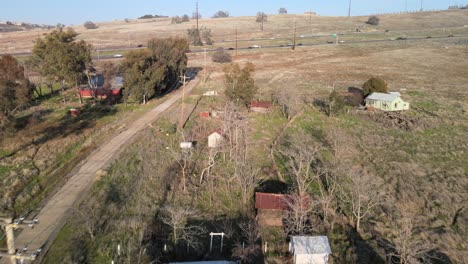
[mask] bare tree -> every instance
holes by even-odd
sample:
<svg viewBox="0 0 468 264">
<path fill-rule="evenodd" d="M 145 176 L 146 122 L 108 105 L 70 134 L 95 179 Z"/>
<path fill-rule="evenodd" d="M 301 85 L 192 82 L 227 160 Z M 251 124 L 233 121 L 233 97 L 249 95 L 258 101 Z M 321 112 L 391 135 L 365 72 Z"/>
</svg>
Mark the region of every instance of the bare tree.
<svg viewBox="0 0 468 264">
<path fill-rule="evenodd" d="M 315 181 L 317 184 L 318 191 L 318 195 L 314 196 L 313 198 L 317 203 L 323 217 L 323 222 L 329 225 L 330 230 L 333 230 L 334 225 L 336 217 L 336 212 L 339 206 L 337 199 L 338 192 L 340 187 L 338 182 L 337 177 L 333 172 L 329 171 L 323 171 L 325 172 L 315 173 Z"/>
<path fill-rule="evenodd" d="M 421 232 L 419 232 L 415 225 L 416 220 L 414 216 L 402 216 L 404 217 L 396 221 L 396 227 L 393 233 L 392 243 L 387 243 L 387 245 L 392 251 L 388 254 L 393 264 L 395 260 L 400 264 L 413 264 L 426 263 L 430 259 L 429 252 L 434 251 L 434 246 L 427 239 L 423 238 Z"/>
<path fill-rule="evenodd" d="M 189 253 L 189 251 L 190 247 L 196 249 L 194 250 L 199 250 L 203 248 L 203 243 L 200 238 L 207 234 L 207 229 L 201 224 L 193 224 L 189 225 L 186 225 L 181 234 L 181 241 L 184 241 L 186 245 L 187 249 L 187 253 Z"/>
<path fill-rule="evenodd" d="M 176 245 L 181 240 L 189 242 L 193 245 L 195 245 L 194 238 L 201 233 L 204 229 L 200 226 L 188 226 L 188 219 L 197 215 L 197 211 L 191 208 L 187 207 L 175 206 L 171 205 L 167 205 L 162 208 L 161 221 L 171 227 L 172 231 L 172 242 Z"/>
<path fill-rule="evenodd" d="M 245 160 L 247 153 L 247 132 L 248 128 L 247 119 L 244 113 L 242 112 L 240 107 L 235 104 L 231 102 L 227 102 L 224 108 L 223 125 L 223 132 L 226 136 L 227 139 L 224 144 L 225 151 L 226 151 L 231 161 L 237 163 L 241 160 Z"/>
<path fill-rule="evenodd" d="M 277 90 L 274 94 L 274 98 L 277 104 L 278 103 L 281 107 L 281 109 L 284 116 L 289 120 L 295 116 L 295 115 L 301 111 L 303 104 L 303 100 L 299 94 L 290 92 L 285 89 L 279 89 L 281 90 Z"/>
<path fill-rule="evenodd" d="M 286 8 L 282 7 L 278 10 L 278 14 L 287 14 L 288 12 Z"/>
<path fill-rule="evenodd" d="M 260 238 L 261 234 L 260 230 L 257 225 L 256 221 L 254 219 L 250 219 L 246 221 L 239 224 L 239 227 L 241 231 L 242 237 L 245 241 L 245 243 L 237 242 L 235 247 L 233 251 L 233 256 L 239 258 L 242 263 L 259 263 L 258 258 L 262 256 L 261 247 L 256 243 Z"/>
<path fill-rule="evenodd" d="M 289 141 L 286 147 L 279 150 L 279 153 L 286 159 L 285 164 L 287 168 L 287 172 L 293 181 L 293 188 L 297 191 L 297 195 L 304 196 L 308 194 L 311 183 L 314 181 L 315 173 L 313 166 L 315 161 L 317 160 L 317 156 L 320 148 L 310 140 L 310 136 L 304 133 L 294 136 L 290 143 Z"/>
<path fill-rule="evenodd" d="M 313 211 L 313 205 L 311 197 L 308 195 L 302 195 L 292 194 L 287 199 L 287 204 L 289 210 L 285 219 L 285 230 L 287 234 L 292 235 L 303 235 L 309 233 L 312 229 L 309 219 Z"/>
<path fill-rule="evenodd" d="M 373 177 L 364 171 L 351 168 L 347 171 L 347 176 L 343 177 L 345 181 L 340 184 L 341 190 L 340 195 L 342 200 L 349 208 L 351 216 L 355 223 L 356 229 L 359 233 L 361 221 L 367 217 L 383 200 L 384 195 L 379 189 L 381 180 L 377 177 Z"/>
<path fill-rule="evenodd" d="M 253 164 L 251 160 L 247 159 L 235 165 L 236 169 L 235 175 L 238 181 L 241 191 L 242 202 L 245 207 L 249 200 L 253 198 L 253 195 L 258 182 L 259 169 Z"/>
<path fill-rule="evenodd" d="M 184 149 L 180 148 L 180 142 L 185 142 L 186 140 L 185 136 L 183 131 L 178 131 L 180 135 L 173 140 L 169 142 L 169 146 L 165 147 L 169 152 L 169 153 L 172 158 L 179 166 L 182 178 L 181 177 L 182 190 L 185 191 L 187 190 L 187 182 L 191 174 L 191 166 L 193 155 L 192 149 Z"/>
<path fill-rule="evenodd" d="M 89 236 L 92 242 L 93 241 L 94 241 L 99 224 L 99 223 L 102 218 L 100 214 L 100 210 L 99 205 L 95 202 L 90 202 L 92 201 L 84 203 L 77 209 L 74 210 L 78 214 L 82 224 L 84 225 Z"/>
<path fill-rule="evenodd" d="M 267 22 L 267 15 L 263 12 L 258 12 L 256 18 L 256 22 L 260 24 L 261 31 L 263 31 L 264 27 L 264 23 Z"/>
</svg>

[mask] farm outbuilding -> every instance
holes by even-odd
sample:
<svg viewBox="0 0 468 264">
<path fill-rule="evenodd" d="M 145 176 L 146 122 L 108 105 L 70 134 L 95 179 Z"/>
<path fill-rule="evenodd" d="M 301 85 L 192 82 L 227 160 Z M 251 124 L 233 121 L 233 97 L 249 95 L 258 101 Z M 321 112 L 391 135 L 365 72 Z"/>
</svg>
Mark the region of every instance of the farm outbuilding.
<svg viewBox="0 0 468 264">
<path fill-rule="evenodd" d="M 385 93 L 380 93 L 374 92 L 368 96 L 365 100 L 365 105 L 367 108 L 376 109 L 384 111 L 403 111 L 409 109 L 409 104 L 401 99 L 401 95 L 397 92 Z"/>
<path fill-rule="evenodd" d="M 221 129 L 219 129 L 215 131 L 208 136 L 208 147 L 211 148 L 215 148 L 219 146 L 223 139 L 223 135 L 222 134 Z"/>
<path fill-rule="evenodd" d="M 273 106 L 272 102 L 268 101 L 252 101 L 250 107 L 251 111 L 261 113 L 266 113 L 270 112 Z"/>
<path fill-rule="evenodd" d="M 262 226 L 283 226 L 283 219 L 284 211 L 287 211 L 289 208 L 289 202 L 288 204 L 289 195 L 268 193 L 255 192 L 255 207 L 257 210 L 257 222 Z"/>
<path fill-rule="evenodd" d="M 123 85 L 123 78 L 120 76 L 116 76 L 109 90 L 104 89 L 104 82 L 105 80 L 102 74 L 97 74 L 96 76 L 92 76 L 90 81 L 91 83 L 91 87 L 80 88 L 80 94 L 82 98 L 98 98 L 105 99 L 109 97 L 115 98 L 121 96 Z"/>
<path fill-rule="evenodd" d="M 294 256 L 294 264 L 327 264 L 329 256 L 332 253 L 327 236 L 292 236 L 289 245 L 289 250 Z"/>
</svg>

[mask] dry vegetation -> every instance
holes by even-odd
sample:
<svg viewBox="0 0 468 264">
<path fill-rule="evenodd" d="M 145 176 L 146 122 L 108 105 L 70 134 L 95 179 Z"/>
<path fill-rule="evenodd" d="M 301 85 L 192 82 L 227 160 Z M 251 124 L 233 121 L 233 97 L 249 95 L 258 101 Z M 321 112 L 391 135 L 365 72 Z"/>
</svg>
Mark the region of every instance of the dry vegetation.
<svg viewBox="0 0 468 264">
<path fill-rule="evenodd" d="M 327 34 L 339 32 L 344 33 L 353 33 L 357 27 L 363 32 L 383 31 L 387 29 L 391 31 L 410 32 L 414 30 L 427 30 L 433 28 L 446 28 L 448 32 L 454 27 L 462 27 L 468 24 L 467 10 L 454 10 L 450 11 L 387 15 L 380 16 L 381 20 L 377 27 L 364 24 L 369 17 L 353 17 L 349 18 L 337 17 L 328 17 L 301 15 L 270 15 L 262 33 L 254 17 L 209 18 L 200 20 L 200 24 L 212 29 L 213 41 L 235 40 L 235 31 L 237 27 L 239 39 L 247 39 L 264 37 L 268 38 L 275 37 L 291 37 L 295 19 L 297 23 L 297 35 L 318 34 Z M 149 39 L 157 37 L 186 36 L 187 30 L 195 26 L 195 20 L 181 24 L 171 24 L 171 18 L 160 18 L 156 19 L 130 20 L 129 22 L 119 21 L 96 23 L 99 28 L 94 30 L 85 30 L 82 25 L 73 26 L 74 30 L 80 34 L 78 38 L 86 41 L 99 48 L 128 46 L 135 47 L 140 44 L 145 44 Z M 11 46 L 15 46 L 15 50 L 8 52 L 17 52 L 31 50 L 35 38 L 48 31 L 42 30 L 33 30 L 20 32 L 2 33 L 0 40 L 0 48 L 7 49 Z"/>
<path fill-rule="evenodd" d="M 395 256 L 409 261 L 432 254 L 434 248 L 440 259 L 449 258 L 455 263 L 466 263 L 467 213 L 465 207 L 467 194 L 466 137 L 468 130 L 466 77 L 463 73 L 468 67 L 468 54 L 464 48 L 443 43 L 429 41 L 414 45 L 398 43 L 312 48 L 299 48 L 295 51 L 283 50 L 261 50 L 241 52 L 233 61 L 244 63 L 251 62 L 256 65 L 256 80 L 259 87 L 258 99 L 269 99 L 281 89 L 294 96 L 301 96 L 300 100 L 287 99 L 302 105 L 293 118 L 283 116 L 279 109 L 267 115 L 248 114 L 244 124 L 232 120 L 227 123 L 238 123 L 247 136 L 247 152 L 258 171 L 252 171 L 246 166 L 246 175 L 258 175 L 257 180 L 284 180 L 294 186 L 294 180 L 276 153 L 271 160 L 270 150 L 280 151 L 285 142 L 295 138 L 314 147 L 317 159 L 327 165 L 321 169 L 331 170 L 337 183 L 367 192 L 376 191 L 374 200 L 369 200 L 369 205 L 378 205 L 366 215 L 347 210 L 346 204 L 352 203 L 352 196 L 341 197 L 335 201 L 318 190 L 311 195 L 316 203 L 313 212 L 327 212 L 326 217 L 319 213 L 310 232 L 318 234 L 327 233 L 331 240 L 334 263 L 383 263 L 386 257 Z M 179 115 L 177 106 L 167 113 L 167 121 L 157 123 L 113 165 L 108 174 L 95 188 L 89 201 L 111 199 L 96 209 L 103 224 L 99 224 L 92 237 L 85 232 L 78 217 L 65 227 L 47 258 L 49 264 L 64 258 L 109 261 L 114 253 L 110 247 L 115 239 L 130 249 L 125 256 L 130 262 L 164 261 L 196 258 L 207 249 L 209 240 L 202 238 L 203 230 L 231 231 L 231 237 L 227 238 L 225 256 L 259 258 L 256 246 L 241 249 L 237 243 L 260 237 L 277 251 L 263 256 L 268 261 L 284 262 L 283 232 L 276 230 L 257 230 L 250 225 L 252 193 L 244 186 L 251 186 L 254 179 L 238 178 L 228 163 L 218 159 L 209 177 L 205 174 L 208 162 L 205 136 L 224 123 L 217 119 L 202 119 L 197 116 L 198 110 L 225 109 L 223 97 L 213 99 L 199 97 L 204 91 L 214 90 L 223 93 L 223 66 L 209 61 L 208 68 L 208 81 L 187 98 L 186 115 L 195 109 L 184 130 L 183 140 L 195 140 L 199 142 L 192 156 L 184 156 L 170 151 L 182 136 L 174 131 Z M 391 90 L 401 91 L 404 99 L 411 103 L 412 109 L 399 117 L 420 124 L 414 129 L 388 125 L 358 110 L 351 110 L 336 117 L 328 117 L 313 105 L 313 101 L 327 97 L 333 84 L 341 92 L 350 87 L 360 87 L 370 76 L 379 76 L 387 81 Z M 172 208 L 189 207 L 196 209 L 181 222 L 186 231 L 181 231 L 177 244 L 171 243 L 173 235 L 160 216 L 168 207 Z M 82 241 L 81 255 L 70 255 L 71 241 Z M 191 55 L 190 66 L 195 67 L 204 65 L 203 55 Z M 367 175 L 355 183 L 350 172 Z M 359 232 L 353 231 L 358 217 L 361 221 Z M 185 253 L 188 240 L 197 242 Z M 161 253 L 165 243 L 169 245 L 169 254 Z"/>
<path fill-rule="evenodd" d="M 318 177 L 307 179 L 315 187 L 311 195 L 314 200 L 312 233 L 329 235 L 332 245 L 333 263 L 384 263 L 386 256 L 394 255 L 409 262 L 424 256 L 434 248 L 440 259 L 447 257 L 454 263 L 467 263 L 467 200 L 468 120 L 466 115 L 468 90 L 468 50 L 451 40 L 428 40 L 416 42 L 397 42 L 318 47 L 299 47 L 294 51 L 287 49 L 262 49 L 240 52 L 232 59 L 242 64 L 250 62 L 256 66 L 255 79 L 259 88 L 257 99 L 268 100 L 280 94 L 287 104 L 297 104 L 286 117 L 279 108 L 266 116 L 238 111 L 226 105 L 224 97 L 211 98 L 201 97 L 201 93 L 213 90 L 223 95 L 223 65 L 211 62 L 207 66 L 207 81 L 186 98 L 186 115 L 192 113 L 182 134 L 176 131 L 179 106 L 166 113 L 166 118 L 145 131 L 134 145 L 125 150 L 98 183 L 59 235 L 45 259 L 46 263 L 81 262 L 107 263 L 117 258 L 115 246 L 120 243 L 125 250 L 119 260 L 138 263 L 206 257 L 209 240 L 202 237 L 203 231 L 223 231 L 228 234 L 224 257 L 254 255 L 258 257 L 258 248 L 251 242 L 260 237 L 278 252 L 259 256 L 270 262 L 285 263 L 284 233 L 280 230 L 258 230 L 251 226 L 253 185 L 260 180 L 280 181 L 296 187 L 302 184 L 290 172 L 284 157 L 296 155 L 301 151 L 283 150 L 291 143 L 308 145 L 315 155 L 307 158 L 321 164 L 317 171 L 326 173 L 326 180 L 337 184 L 336 189 L 324 191 Z M 397 122 L 382 114 L 370 114 L 353 108 L 335 117 L 329 117 L 313 104 L 317 100 L 326 100 L 333 86 L 342 94 L 350 87 L 360 87 L 373 75 L 387 80 L 390 90 L 401 92 L 404 100 L 410 102 L 411 110 L 397 116 Z M 100 23 L 99 28 L 90 32 L 83 31 L 82 37 L 100 45 L 126 45 L 127 37 L 144 41 L 149 30 L 161 35 L 183 34 L 191 24 L 169 26 L 168 18 L 140 21 Z M 383 16 L 377 29 L 409 30 L 466 25 L 466 11 Z M 215 39 L 232 39 L 232 34 L 224 36 L 216 33 L 234 31 L 234 25 L 226 29 L 227 21 L 235 19 L 244 38 L 283 35 L 290 31 L 289 16 L 270 16 L 262 34 L 252 18 L 227 18 L 202 20 L 213 30 Z M 300 16 L 300 32 L 331 32 L 337 30 L 350 31 L 363 26 L 367 17 L 350 18 L 314 17 Z M 228 124 L 240 130 L 241 140 L 227 143 L 227 154 L 219 156 L 212 168 L 206 145 L 206 136 L 219 127 L 227 128 Z M 369 193 L 368 205 L 375 205 L 366 216 L 350 208 L 355 192 L 340 193 L 338 187 Z M 226 110 L 225 122 L 215 118 L 201 119 L 196 113 L 211 109 Z M 178 152 L 178 141 L 194 140 L 199 143 L 191 155 Z M 189 67 L 204 67 L 203 55 L 191 54 Z M 162 253 L 166 243 L 170 253 Z M 174 236 L 173 227 L 182 229 Z M 246 242 L 247 250 L 241 248 L 241 242 Z M 179 209 L 184 207 L 194 208 L 188 211 Z M 182 217 L 168 217 L 171 213 Z M 221 255 L 208 255 L 217 259 Z M 356 175 L 364 176 L 356 181 Z"/>
</svg>

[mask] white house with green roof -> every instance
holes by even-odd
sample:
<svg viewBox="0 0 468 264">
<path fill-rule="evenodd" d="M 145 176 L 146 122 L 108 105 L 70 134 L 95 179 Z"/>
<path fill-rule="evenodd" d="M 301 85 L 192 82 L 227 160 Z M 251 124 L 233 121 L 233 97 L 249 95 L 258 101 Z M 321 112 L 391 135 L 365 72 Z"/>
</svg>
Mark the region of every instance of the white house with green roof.
<svg viewBox="0 0 468 264">
<path fill-rule="evenodd" d="M 365 100 L 365 107 L 377 109 L 384 111 L 403 111 L 409 109 L 409 103 L 402 100 L 399 92 L 382 93 L 374 92 L 369 95 Z"/>
</svg>

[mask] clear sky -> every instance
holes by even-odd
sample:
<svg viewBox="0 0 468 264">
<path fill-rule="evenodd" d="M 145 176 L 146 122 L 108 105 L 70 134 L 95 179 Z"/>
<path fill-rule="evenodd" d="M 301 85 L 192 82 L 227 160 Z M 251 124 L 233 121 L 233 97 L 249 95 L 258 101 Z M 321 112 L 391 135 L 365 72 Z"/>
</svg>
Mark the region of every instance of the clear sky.
<svg viewBox="0 0 468 264">
<path fill-rule="evenodd" d="M 194 11 L 196 0 L 80 0 L 0 0 L 0 21 L 8 21 L 27 22 L 54 25 L 58 23 L 68 24 L 79 24 L 89 20 L 97 22 L 128 18 L 134 18 L 147 14 L 158 14 L 172 16 L 177 15 L 190 14 Z M 281 7 L 286 7 L 289 13 L 301 13 L 312 10 L 322 15 L 347 15 L 349 0 L 199 0 L 200 12 L 203 17 L 209 17 L 219 10 L 229 11 L 232 16 L 255 15 L 259 10 L 273 15 Z M 419 10 L 421 0 L 352 0 L 352 15 L 366 15 L 370 14 L 405 11 L 406 2 L 408 10 Z M 468 4 L 468 0 L 423 0 L 423 9 L 446 9 L 449 5 L 462 4 Z"/>
</svg>

